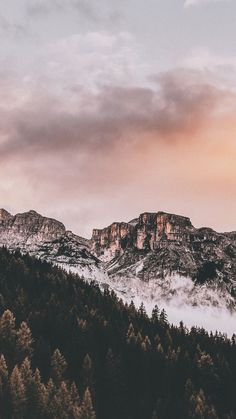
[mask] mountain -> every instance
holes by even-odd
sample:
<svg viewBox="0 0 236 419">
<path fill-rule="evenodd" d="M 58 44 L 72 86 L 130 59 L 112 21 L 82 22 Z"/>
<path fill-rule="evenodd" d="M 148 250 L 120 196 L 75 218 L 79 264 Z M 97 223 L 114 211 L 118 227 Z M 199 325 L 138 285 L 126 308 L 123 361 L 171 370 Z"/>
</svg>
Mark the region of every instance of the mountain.
<svg viewBox="0 0 236 419">
<path fill-rule="evenodd" d="M 195 229 L 189 218 L 162 212 L 155 213 L 142 213 L 139 218 L 127 223 L 114 223 L 110 226 L 101 230 L 93 229 L 92 244 L 92 249 L 98 258 L 104 261 L 110 276 L 117 275 L 123 276 L 125 274 L 136 276 L 145 281 L 155 278 L 163 278 L 173 273 L 193 278 L 202 283 L 210 279 L 217 279 L 232 283 L 236 277 L 236 233 L 219 234 L 209 228 Z"/>
<path fill-rule="evenodd" d="M 0 213 L 0 244 L 5 246 L 12 250 L 19 249 L 23 252 L 48 261 L 78 273 L 86 279 L 98 281 L 102 287 L 109 286 L 115 290 L 118 295 L 128 300 L 135 299 L 142 300 L 149 304 L 161 301 L 172 301 L 181 300 L 181 304 L 204 305 L 220 307 L 225 305 L 231 309 L 235 309 L 236 281 L 236 232 L 226 233 L 218 233 L 209 228 L 195 228 L 187 217 L 162 212 L 152 213 L 145 213 L 127 223 L 123 222 L 116 222 L 103 229 L 94 229 L 91 240 L 82 238 L 67 230 L 63 224 L 53 219 L 44 217 L 34 211 L 13 215 L 2 209 Z"/>
<path fill-rule="evenodd" d="M 5 246 L 12 251 L 18 249 L 23 253 L 28 253 L 31 255 L 64 267 L 68 270 L 75 270 L 82 276 L 92 279 L 99 277 L 103 272 L 100 261 L 90 251 L 90 245 L 89 241 L 74 234 L 70 231 L 67 231 L 64 225 L 60 222 L 50 218 L 44 217 L 32 210 L 21 214 L 12 215 L 4 209 L 0 209 L 0 245 Z"/>
</svg>

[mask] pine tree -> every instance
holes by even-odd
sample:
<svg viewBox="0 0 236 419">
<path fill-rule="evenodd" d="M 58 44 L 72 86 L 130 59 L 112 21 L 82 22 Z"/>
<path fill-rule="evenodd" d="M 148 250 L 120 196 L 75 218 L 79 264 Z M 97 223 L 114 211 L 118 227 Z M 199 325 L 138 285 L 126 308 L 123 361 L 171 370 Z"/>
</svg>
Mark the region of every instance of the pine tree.
<svg viewBox="0 0 236 419">
<path fill-rule="evenodd" d="M 194 389 L 191 379 L 187 379 L 185 386 L 185 398 L 186 400 L 190 400 L 190 399 L 194 392 Z"/>
<path fill-rule="evenodd" d="M 149 348 L 150 350 L 151 344 L 150 340 L 148 336 L 145 336 L 145 337 L 141 343 L 141 347 L 144 352 L 146 352 Z"/>
<path fill-rule="evenodd" d="M 41 381 L 41 376 L 39 371 L 37 367 L 36 369 L 32 379 L 30 389 L 30 395 L 29 402 L 30 400 L 29 411 L 34 413 L 30 416 L 44 419 L 48 398 L 47 390 L 45 386 Z"/>
<path fill-rule="evenodd" d="M 164 353 L 163 347 L 161 343 L 160 342 L 157 346 L 157 352 L 161 355 L 165 354 Z"/>
<path fill-rule="evenodd" d="M 15 318 L 10 310 L 6 310 L 3 314 L 0 319 L 0 346 L 2 349 L 2 351 L 7 359 L 8 365 L 13 366 L 13 364 L 15 356 L 15 343 L 16 337 Z"/>
<path fill-rule="evenodd" d="M 0 358 L 0 391 L 1 393 L 3 388 L 6 384 L 8 379 L 8 369 L 6 361 L 4 355 L 1 355 Z"/>
<path fill-rule="evenodd" d="M 73 404 L 79 406 L 80 404 L 80 398 L 78 390 L 76 384 L 73 382 L 70 388 L 70 393 Z"/>
<path fill-rule="evenodd" d="M 145 317 L 147 316 L 145 307 L 143 302 L 142 302 L 138 310 L 138 315 L 139 313 L 140 317 Z"/>
<path fill-rule="evenodd" d="M 33 349 L 32 348 L 33 340 L 32 336 L 31 331 L 26 322 L 22 322 L 18 331 L 17 332 L 17 351 L 18 361 L 20 362 L 26 357 L 31 357 Z"/>
<path fill-rule="evenodd" d="M 91 359 L 89 355 L 87 354 L 84 359 L 82 367 L 82 371 L 81 378 L 82 379 L 83 389 L 86 389 L 88 386 L 90 389 L 90 391 L 94 392 L 94 386 L 95 382 L 94 377 L 94 373 L 93 364 Z"/>
<path fill-rule="evenodd" d="M 134 328 L 132 323 L 130 323 L 127 333 L 127 343 L 130 344 L 135 344 L 136 339 L 135 334 Z"/>
<path fill-rule="evenodd" d="M 160 318 L 160 322 L 162 325 L 166 325 L 168 323 L 167 316 L 165 309 L 162 309 L 160 315 L 159 320 Z"/>
<path fill-rule="evenodd" d="M 209 406 L 206 402 L 205 396 L 203 390 L 201 389 L 200 388 L 199 392 L 195 392 L 190 398 L 189 405 L 189 417 L 193 419 L 218 419 L 218 416 L 213 406 Z"/>
<path fill-rule="evenodd" d="M 12 405 L 12 417 L 16 419 L 21 419 L 24 417 L 24 413 L 26 401 L 25 387 L 24 386 L 20 371 L 19 370 L 17 366 L 15 366 L 12 373 L 10 377 L 10 390 Z"/>
<path fill-rule="evenodd" d="M 8 368 L 5 359 L 4 355 L 1 355 L 0 360 L 0 406 L 1 410 L 0 413 L 0 417 L 3 418 L 5 413 L 6 413 L 8 401 Z"/>
<path fill-rule="evenodd" d="M 52 405 L 53 417 L 63 419 L 70 419 L 73 412 L 73 403 L 69 392 L 66 383 L 62 381 L 59 387 L 54 395 L 54 397 L 52 401 Z"/>
<path fill-rule="evenodd" d="M 53 417 L 53 403 L 54 397 L 56 393 L 56 387 L 52 379 L 50 378 L 46 386 L 46 393 L 47 397 L 46 402 L 46 407 L 47 413 L 50 418 Z"/>
<path fill-rule="evenodd" d="M 72 419 L 81 419 L 81 408 L 79 406 L 75 405 L 73 406 L 72 415 Z"/>
<path fill-rule="evenodd" d="M 20 370 L 21 375 L 23 382 L 24 385 L 26 389 L 30 386 L 31 382 L 32 382 L 33 374 L 31 367 L 30 359 L 26 358 L 25 359 L 21 365 Z"/>
<path fill-rule="evenodd" d="M 93 411 L 93 407 L 91 395 L 89 389 L 87 388 L 84 395 L 83 402 L 81 408 L 80 419 L 96 419 L 96 415 L 94 409 Z"/>
<path fill-rule="evenodd" d="M 51 374 L 54 381 L 56 385 L 59 385 L 64 378 L 66 370 L 67 370 L 67 365 L 66 361 L 64 357 L 59 350 L 60 349 L 56 349 L 53 354 L 51 358 Z"/>
<path fill-rule="evenodd" d="M 156 304 L 152 311 L 152 321 L 155 323 L 157 323 L 159 320 L 160 311 L 158 306 Z"/>
</svg>

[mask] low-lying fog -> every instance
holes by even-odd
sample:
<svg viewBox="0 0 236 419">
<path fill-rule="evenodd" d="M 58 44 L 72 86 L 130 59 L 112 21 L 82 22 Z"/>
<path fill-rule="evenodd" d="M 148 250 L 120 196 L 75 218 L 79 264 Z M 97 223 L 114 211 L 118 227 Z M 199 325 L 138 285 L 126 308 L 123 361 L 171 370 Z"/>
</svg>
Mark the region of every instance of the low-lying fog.
<svg viewBox="0 0 236 419">
<path fill-rule="evenodd" d="M 236 309 L 233 310 L 234 304 L 234 300 L 223 285 L 220 289 L 213 284 L 200 285 L 196 286 L 190 278 L 181 277 L 177 275 L 163 279 L 152 280 L 147 283 L 136 278 L 116 279 L 109 279 L 109 285 L 119 296 L 129 303 L 132 299 L 137 308 L 143 302 L 149 316 L 156 303 L 160 309 L 164 308 L 167 313 L 169 323 L 178 324 L 181 320 L 189 329 L 193 326 L 202 327 L 209 331 L 225 333 L 230 337 L 236 332 Z"/>
</svg>

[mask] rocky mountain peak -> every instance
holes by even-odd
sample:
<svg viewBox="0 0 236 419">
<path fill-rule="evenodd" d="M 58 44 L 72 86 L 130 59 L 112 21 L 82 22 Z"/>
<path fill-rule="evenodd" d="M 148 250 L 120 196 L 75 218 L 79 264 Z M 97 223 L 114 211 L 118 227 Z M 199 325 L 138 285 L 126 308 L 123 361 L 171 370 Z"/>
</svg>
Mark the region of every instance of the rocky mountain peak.
<svg viewBox="0 0 236 419">
<path fill-rule="evenodd" d="M 27 212 L 14 215 L 10 215 L 7 211 L 1 209 L 0 216 L 1 221 L 0 228 L 0 243 L 12 248 L 36 245 L 43 242 L 58 239 L 64 234 L 66 230 L 64 225 L 58 221 L 50 218 L 44 217 L 35 211 L 31 210 Z"/>
<path fill-rule="evenodd" d="M 66 230 L 64 224 L 52 218 L 45 217 L 33 210 L 23 213 L 19 213 L 13 216 L 4 210 L 0 210 L 0 246 L 5 246 L 11 250 L 19 249 L 23 253 L 28 253 L 33 256 L 40 258 L 61 266 L 68 270 L 75 270 L 82 276 L 93 278 L 100 275 L 99 262 L 95 256 L 90 253 L 90 242 L 87 240 L 75 235 L 71 232 Z"/>
<path fill-rule="evenodd" d="M 127 223 L 122 222 L 118 223 L 114 223 L 103 229 L 94 229 L 92 237 L 92 249 L 96 255 L 106 262 L 117 256 L 122 255 L 127 248 L 133 248 L 139 250 L 153 250 L 159 246 L 160 241 L 166 240 L 171 241 L 180 241 L 187 240 L 190 232 L 194 231 L 194 228 L 189 218 L 177 215 L 160 212 L 152 213 L 147 212 L 143 213 L 137 218 Z"/>
<path fill-rule="evenodd" d="M 2 221 L 7 219 L 11 217 L 11 214 L 9 212 L 2 208 L 1 210 L 0 208 L 0 221 Z"/>
</svg>

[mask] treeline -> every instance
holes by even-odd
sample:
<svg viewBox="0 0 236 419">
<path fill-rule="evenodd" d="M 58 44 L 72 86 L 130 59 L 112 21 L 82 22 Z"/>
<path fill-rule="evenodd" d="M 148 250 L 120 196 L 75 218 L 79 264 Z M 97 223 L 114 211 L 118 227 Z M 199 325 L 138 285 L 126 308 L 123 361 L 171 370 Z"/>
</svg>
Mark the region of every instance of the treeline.
<svg viewBox="0 0 236 419">
<path fill-rule="evenodd" d="M 69 274 L 47 263 L 17 253 L 12 254 L 3 248 L 0 253 L 0 418 L 45 418 L 118 419 L 236 419 L 236 338 L 228 339 L 222 334 L 209 334 L 203 329 L 194 328 L 187 330 L 182 323 L 177 327 L 169 324 L 165 311 L 155 307 L 151 319 L 147 315 L 143 305 L 137 311 L 132 303 L 128 305 L 119 300 L 114 293 L 107 290 L 102 292 L 96 284 L 88 284 L 75 275 Z"/>
</svg>

